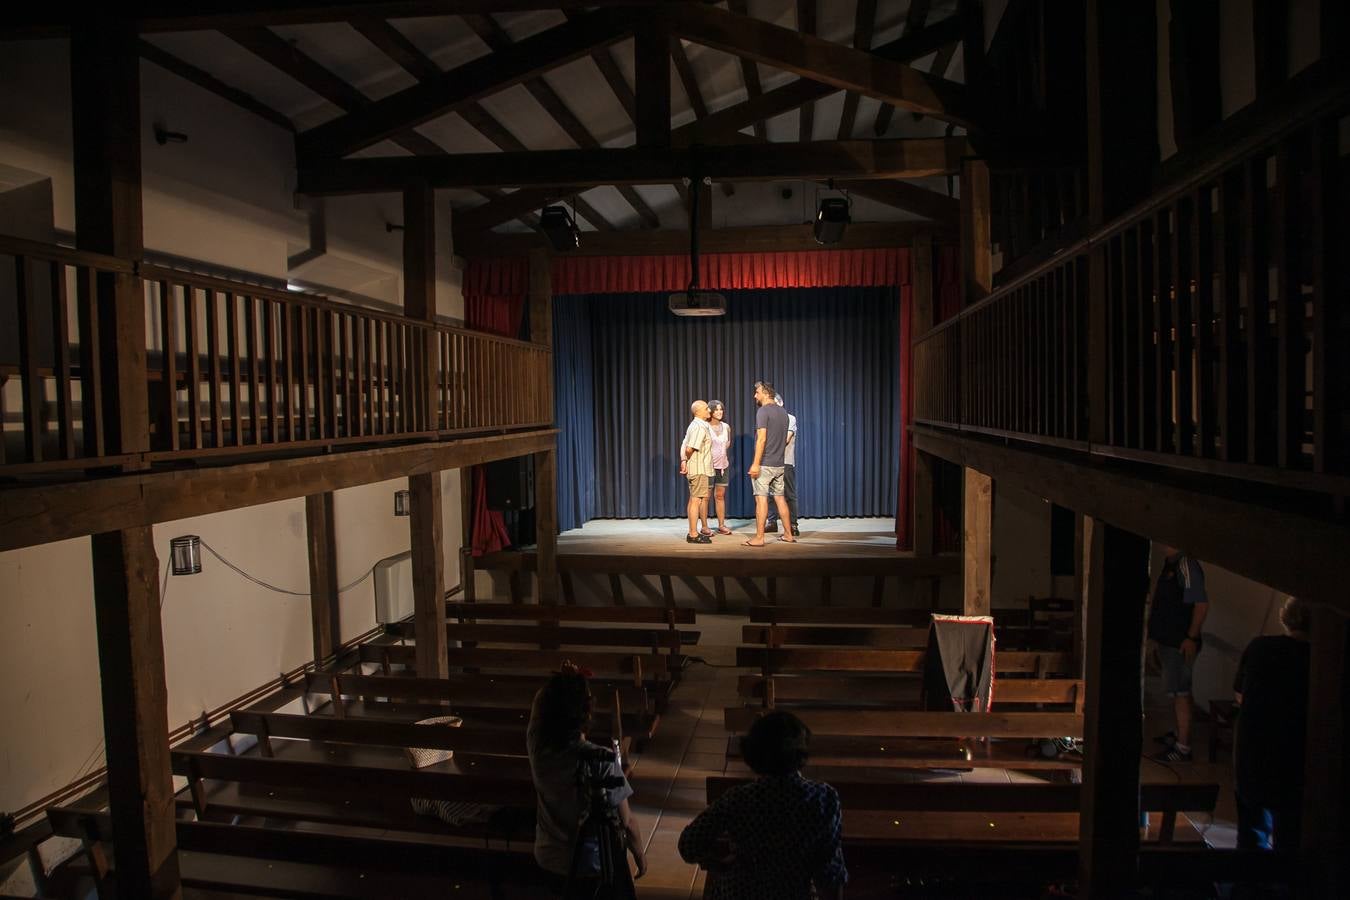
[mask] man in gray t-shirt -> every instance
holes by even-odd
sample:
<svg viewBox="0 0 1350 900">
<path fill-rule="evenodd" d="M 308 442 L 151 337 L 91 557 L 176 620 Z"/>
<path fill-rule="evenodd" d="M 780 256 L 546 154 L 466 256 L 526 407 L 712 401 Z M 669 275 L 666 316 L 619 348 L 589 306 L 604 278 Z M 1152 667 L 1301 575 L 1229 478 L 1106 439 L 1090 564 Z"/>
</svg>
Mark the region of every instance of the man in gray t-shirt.
<svg viewBox="0 0 1350 900">
<path fill-rule="evenodd" d="M 785 455 L 789 422 L 787 413 L 775 403 L 775 392 L 771 384 L 761 381 L 756 383 L 754 396 L 759 408 L 756 415 L 756 438 L 754 458 L 748 473 L 751 478 L 756 508 L 756 535 L 745 543 L 746 546 L 763 547 L 769 498 L 773 499 L 780 518 L 787 523 L 791 521 L 785 495 L 784 477 Z M 795 543 L 795 537 L 787 533 L 779 540 Z"/>
<path fill-rule="evenodd" d="M 795 454 L 797 442 L 797 417 L 788 413 L 788 428 L 785 441 L 784 460 L 784 493 L 791 517 L 790 522 L 793 536 L 799 536 L 797 496 L 795 468 Z M 773 533 L 778 531 L 776 508 L 769 508 L 766 531 Z M 776 393 L 775 402 L 778 407 L 786 409 L 782 393 Z"/>
</svg>

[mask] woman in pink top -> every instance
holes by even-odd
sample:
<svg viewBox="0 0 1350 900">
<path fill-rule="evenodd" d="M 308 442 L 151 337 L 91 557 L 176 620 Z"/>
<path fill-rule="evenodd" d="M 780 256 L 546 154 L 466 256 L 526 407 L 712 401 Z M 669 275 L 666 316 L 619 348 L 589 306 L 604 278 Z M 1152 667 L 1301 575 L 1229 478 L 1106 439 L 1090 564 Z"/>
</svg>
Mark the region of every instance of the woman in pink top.
<svg viewBox="0 0 1350 900">
<path fill-rule="evenodd" d="M 728 474 L 730 467 L 729 456 L 731 433 L 729 425 L 724 421 L 725 413 L 724 404 L 719 400 L 712 400 L 709 405 L 711 415 L 709 426 L 712 436 L 712 463 L 714 471 L 713 482 L 716 512 L 719 523 L 718 533 L 724 535 L 732 535 L 732 530 L 726 526 L 726 492 L 729 481 Z"/>
</svg>

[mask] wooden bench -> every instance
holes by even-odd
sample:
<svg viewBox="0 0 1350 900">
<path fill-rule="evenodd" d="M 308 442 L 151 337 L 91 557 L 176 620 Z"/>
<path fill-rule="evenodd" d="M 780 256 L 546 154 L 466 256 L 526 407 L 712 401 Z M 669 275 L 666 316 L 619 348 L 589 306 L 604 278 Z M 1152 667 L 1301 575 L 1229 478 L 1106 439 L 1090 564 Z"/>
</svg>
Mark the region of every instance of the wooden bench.
<svg viewBox="0 0 1350 900">
<path fill-rule="evenodd" d="M 1022 770 L 1074 770 L 1082 765 L 1076 755 L 1048 757 L 1027 752 L 1036 738 L 1082 737 L 1083 716 L 1073 713 L 1015 712 L 967 713 L 878 710 L 803 710 L 795 712 L 812 731 L 811 758 L 817 766 L 853 766 L 914 769 L 1007 768 Z M 725 728 L 734 734 L 744 734 L 766 710 L 752 707 L 729 707 L 724 710 Z M 737 759 L 741 754 L 741 740 L 735 736 L 728 743 L 728 757 Z"/>
<path fill-rule="evenodd" d="M 859 708 L 876 707 L 917 709 L 921 699 L 921 682 L 912 675 L 801 674 L 797 675 L 743 675 L 738 678 L 738 695 L 767 707 L 808 705 L 835 708 Z M 994 690 L 994 708 L 1068 707 L 1081 715 L 1084 699 L 1083 682 L 1078 679 L 1056 678 L 1005 678 L 997 680 Z"/>
<path fill-rule="evenodd" d="M 970 784 L 943 782 L 889 782 L 832 779 L 828 781 L 838 793 L 844 810 L 844 839 L 851 843 L 902 843 L 1005 842 L 1012 841 L 1077 843 L 1081 784 Z M 1141 809 L 1161 815 L 1150 819 L 1149 840 L 1162 844 L 1202 841 L 1194 826 L 1178 828 L 1178 812 L 1213 812 L 1219 792 L 1218 784 L 1171 782 L 1141 784 Z M 754 779 L 711 775 L 706 780 L 707 803 L 712 803 L 731 788 Z"/>
<path fill-rule="evenodd" d="M 581 622 L 626 624 L 663 624 L 673 629 L 677 625 L 695 625 L 696 614 L 694 609 L 671 606 L 657 607 L 602 606 L 598 607 L 499 603 L 470 603 L 446 601 L 446 618 L 461 620 L 522 620 L 543 623 Z"/>
<path fill-rule="evenodd" d="M 376 836 L 179 820 L 175 826 L 183 886 L 203 891 L 299 898 L 381 898 L 393 896 L 412 898 L 475 897 L 536 897 L 545 890 L 545 879 L 535 864 L 528 845 L 515 849 L 460 846 L 426 839 L 407 840 L 384 835 Z M 107 848 L 113 841 L 111 818 L 106 812 L 55 806 L 47 811 L 53 833 L 82 841 L 89 874 L 99 886 L 116 871 Z"/>
<path fill-rule="evenodd" d="M 884 649 L 921 649 L 927 645 L 930 610 L 881 608 L 757 606 L 750 610 L 751 625 L 743 627 L 743 643 L 768 645 L 863 646 Z M 1001 647 L 1010 650 L 1062 651 L 1068 650 L 1069 633 L 1033 617 L 1027 609 L 993 611 L 995 633 Z"/>
<path fill-rule="evenodd" d="M 316 741 L 272 740 L 271 757 L 249 752 L 242 755 L 198 749 L 174 749 L 171 754 L 173 772 L 188 779 L 187 795 L 179 804 L 191 807 L 201 821 L 236 815 L 256 816 L 340 826 L 363 826 L 398 831 L 525 840 L 532 834 L 535 795 L 527 757 L 484 755 L 457 752 L 453 760 L 414 770 L 400 748 Z M 487 825 L 449 826 L 435 818 L 414 813 L 410 801 L 415 798 L 488 804 L 504 808 Z M 231 747 L 224 733 L 212 734 Z M 436 741 L 418 736 L 419 746 Z"/>
<path fill-rule="evenodd" d="M 380 676 L 319 672 L 306 675 L 304 694 L 345 698 L 331 707 L 333 714 L 390 718 L 402 720 L 446 714 L 446 703 L 452 713 L 464 717 L 467 723 L 506 724 L 526 722 L 535 693 L 548 680 L 543 676 L 454 674 L 446 678 L 426 679 L 402 675 Z M 620 711 L 619 730 L 640 742 L 650 739 L 660 719 L 647 686 L 593 678 L 592 689 L 597 698 L 596 716 L 610 721 L 613 710 Z M 310 705 L 306 698 L 306 711 L 319 711 L 329 704 Z"/>
<path fill-rule="evenodd" d="M 737 666 L 761 668 L 766 675 L 789 671 L 818 672 L 822 671 L 896 673 L 922 673 L 925 655 L 924 650 L 840 649 L 755 647 L 742 646 L 737 648 Z M 1061 652 L 1010 651 L 995 654 L 996 675 L 1019 674 L 1043 677 L 1055 673 L 1069 673 L 1072 663 L 1070 654 Z"/>
<path fill-rule="evenodd" d="M 481 648 L 449 648 L 449 663 L 452 667 L 520 673 L 554 673 L 566 660 L 588 668 L 598 677 L 621 676 L 635 686 L 670 683 L 669 657 L 658 653 L 630 653 L 584 650 L 570 651 Z M 359 662 L 379 664 L 384 674 L 392 674 L 392 665 L 399 665 L 409 672 L 415 672 L 415 648 L 410 645 L 370 642 L 359 648 Z"/>
</svg>

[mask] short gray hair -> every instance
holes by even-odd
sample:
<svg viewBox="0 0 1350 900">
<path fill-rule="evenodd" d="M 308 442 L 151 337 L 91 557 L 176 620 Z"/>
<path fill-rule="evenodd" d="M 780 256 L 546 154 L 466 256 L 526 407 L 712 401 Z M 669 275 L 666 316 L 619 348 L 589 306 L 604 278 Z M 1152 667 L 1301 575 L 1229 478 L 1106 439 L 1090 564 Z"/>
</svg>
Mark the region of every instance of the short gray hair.
<svg viewBox="0 0 1350 900">
<path fill-rule="evenodd" d="M 1311 626 L 1312 611 L 1308 603 L 1295 596 L 1291 596 L 1286 599 L 1279 612 L 1279 616 L 1281 623 L 1287 632 L 1307 633 Z"/>
</svg>

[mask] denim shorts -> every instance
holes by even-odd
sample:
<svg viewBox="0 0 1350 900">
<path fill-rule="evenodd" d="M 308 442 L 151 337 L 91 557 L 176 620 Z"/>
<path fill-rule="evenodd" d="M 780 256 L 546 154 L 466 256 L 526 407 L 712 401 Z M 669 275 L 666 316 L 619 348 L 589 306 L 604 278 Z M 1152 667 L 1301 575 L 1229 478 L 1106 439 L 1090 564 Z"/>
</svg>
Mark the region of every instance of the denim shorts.
<svg viewBox="0 0 1350 900">
<path fill-rule="evenodd" d="M 1187 663 L 1180 648 L 1158 645 L 1157 650 L 1162 671 L 1164 688 L 1168 696 L 1189 696 L 1192 691 L 1192 673 L 1193 663 Z"/>
</svg>

